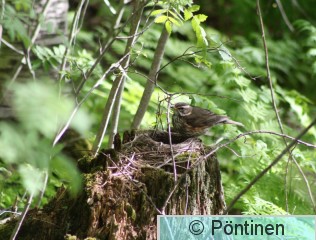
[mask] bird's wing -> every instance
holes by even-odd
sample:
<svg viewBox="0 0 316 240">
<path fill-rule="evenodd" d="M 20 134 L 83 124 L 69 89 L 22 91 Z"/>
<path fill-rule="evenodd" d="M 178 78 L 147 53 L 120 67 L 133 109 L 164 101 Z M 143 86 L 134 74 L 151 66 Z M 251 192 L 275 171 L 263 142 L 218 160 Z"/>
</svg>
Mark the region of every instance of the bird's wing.
<svg viewBox="0 0 316 240">
<path fill-rule="evenodd" d="M 227 116 L 219 115 L 216 114 L 208 110 L 196 107 L 194 107 L 191 114 L 185 117 L 186 122 L 193 127 L 198 127 L 196 128 L 203 127 L 211 127 L 217 124 L 227 122 L 225 121 L 229 120 Z"/>
</svg>

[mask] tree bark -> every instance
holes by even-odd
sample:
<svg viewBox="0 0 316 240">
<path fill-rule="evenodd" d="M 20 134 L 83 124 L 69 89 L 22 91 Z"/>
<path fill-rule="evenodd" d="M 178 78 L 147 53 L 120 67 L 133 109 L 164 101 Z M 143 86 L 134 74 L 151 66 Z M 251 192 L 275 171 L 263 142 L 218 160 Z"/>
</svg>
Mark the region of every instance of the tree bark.
<svg viewBox="0 0 316 240">
<path fill-rule="evenodd" d="M 30 211 L 19 233 L 20 239 L 83 239 L 89 237 L 94 237 L 100 239 L 156 239 L 157 217 L 165 207 L 165 214 L 196 214 L 201 215 L 210 214 L 214 215 L 222 214 L 225 209 L 225 204 L 218 162 L 215 154 L 204 160 L 203 158 L 208 151 L 199 139 L 185 139 L 181 136 L 174 134 L 172 138 L 175 157 L 177 163 L 178 183 L 174 182 L 168 133 L 164 132 L 144 131 L 131 134 L 125 134 L 121 147 L 117 147 L 120 151 L 115 151 L 111 149 L 101 152 L 97 158 L 91 160 L 87 159 L 80 160 L 78 164 L 84 176 L 84 191 L 74 199 L 70 197 L 65 189 L 61 188 L 54 199 L 41 210 L 35 210 Z M 10 230 L 13 221 L 0 230 L 0 235 L 6 237 L 4 229 Z M 196 167 L 191 168 L 197 161 L 201 161 Z M 121 144 L 116 142 L 117 146 Z"/>
<path fill-rule="evenodd" d="M 169 35 L 167 31 L 164 27 L 160 36 L 154 56 L 150 71 L 148 77 L 142 97 L 136 113 L 134 117 L 133 122 L 131 126 L 131 129 L 138 129 L 144 116 L 147 109 L 153 92 L 156 85 L 157 78 L 157 74 L 161 64 L 167 42 Z"/>
</svg>

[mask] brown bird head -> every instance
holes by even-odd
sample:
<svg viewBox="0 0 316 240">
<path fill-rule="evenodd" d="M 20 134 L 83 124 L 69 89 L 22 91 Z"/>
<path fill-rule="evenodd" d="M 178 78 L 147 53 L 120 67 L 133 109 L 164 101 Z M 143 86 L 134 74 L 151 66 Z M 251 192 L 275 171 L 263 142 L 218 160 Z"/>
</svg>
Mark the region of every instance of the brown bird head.
<svg viewBox="0 0 316 240">
<path fill-rule="evenodd" d="M 189 105 L 189 104 L 181 102 L 180 102 L 178 103 L 177 103 L 171 106 L 174 111 L 174 113 L 179 115 L 182 116 L 186 116 L 191 115 L 193 107 Z"/>
</svg>

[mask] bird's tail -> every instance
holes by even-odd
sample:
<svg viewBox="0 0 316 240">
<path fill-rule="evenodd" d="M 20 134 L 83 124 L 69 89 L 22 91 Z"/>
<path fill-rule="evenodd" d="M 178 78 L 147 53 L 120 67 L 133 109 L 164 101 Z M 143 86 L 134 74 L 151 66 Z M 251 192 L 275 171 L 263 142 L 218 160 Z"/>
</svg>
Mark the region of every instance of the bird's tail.
<svg viewBox="0 0 316 240">
<path fill-rule="evenodd" d="M 225 124 L 232 124 L 237 125 L 243 127 L 245 126 L 242 124 L 242 123 L 228 119 L 225 121 Z"/>
</svg>

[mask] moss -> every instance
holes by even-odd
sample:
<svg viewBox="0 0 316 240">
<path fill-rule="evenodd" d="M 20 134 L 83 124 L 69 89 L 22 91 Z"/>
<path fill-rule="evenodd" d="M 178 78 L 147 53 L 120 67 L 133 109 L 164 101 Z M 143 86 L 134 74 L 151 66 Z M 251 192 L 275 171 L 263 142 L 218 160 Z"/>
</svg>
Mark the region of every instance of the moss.
<svg viewBox="0 0 316 240">
<path fill-rule="evenodd" d="M 127 213 L 128 217 L 132 219 L 134 222 L 136 219 L 136 212 L 134 208 L 128 203 L 127 202 L 125 206 L 125 210 Z"/>
<path fill-rule="evenodd" d="M 140 181 L 145 183 L 147 188 L 147 191 L 148 195 L 153 196 L 153 199 L 157 207 L 159 208 L 163 206 L 165 202 L 165 200 L 169 194 L 170 189 L 172 189 L 174 185 L 173 176 L 173 174 L 165 171 L 166 170 L 148 167 L 144 168 L 143 166 L 142 171 L 142 176 L 140 177 Z"/>
<path fill-rule="evenodd" d="M 78 238 L 76 236 L 68 234 L 66 234 L 64 239 L 67 240 L 77 240 Z"/>
<path fill-rule="evenodd" d="M 16 223 L 16 222 L 17 221 L 13 220 L 5 224 L 4 225 L 0 224 L 0 233 L 1 239 L 10 239 L 10 237 L 15 227 Z"/>
<path fill-rule="evenodd" d="M 176 161 L 179 161 L 190 160 L 188 159 L 192 160 L 197 159 L 200 155 L 199 153 L 195 152 L 184 152 L 180 154 L 176 157 Z"/>
</svg>

